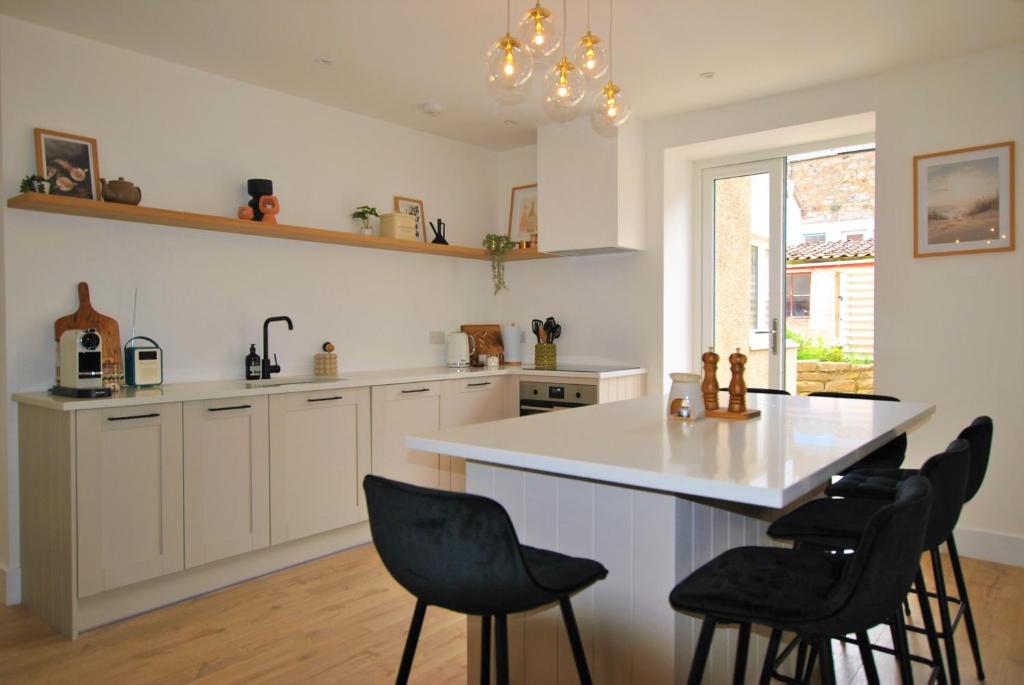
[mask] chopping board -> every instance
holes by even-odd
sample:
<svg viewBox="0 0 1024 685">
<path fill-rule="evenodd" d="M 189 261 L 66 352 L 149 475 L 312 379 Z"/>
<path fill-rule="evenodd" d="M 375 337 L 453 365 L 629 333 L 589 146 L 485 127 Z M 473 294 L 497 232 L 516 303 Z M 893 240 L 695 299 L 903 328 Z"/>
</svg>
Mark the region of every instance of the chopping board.
<svg viewBox="0 0 1024 685">
<path fill-rule="evenodd" d="M 471 355 L 470 366 L 481 366 L 478 357 L 482 354 L 490 356 L 497 355 L 504 359 L 504 348 L 500 324 L 480 324 L 478 325 L 462 325 L 460 330 L 473 338 L 475 344 L 474 351 Z"/>
<path fill-rule="evenodd" d="M 113 362 L 120 367 L 122 363 L 122 352 L 119 331 L 119 326 L 116 320 L 97 312 L 92 306 L 88 284 L 83 282 L 78 284 L 79 308 L 75 313 L 57 319 L 54 324 L 55 339 L 59 342 L 61 336 L 66 330 L 95 328 L 100 335 L 102 342 L 102 359 L 104 363 Z"/>
</svg>

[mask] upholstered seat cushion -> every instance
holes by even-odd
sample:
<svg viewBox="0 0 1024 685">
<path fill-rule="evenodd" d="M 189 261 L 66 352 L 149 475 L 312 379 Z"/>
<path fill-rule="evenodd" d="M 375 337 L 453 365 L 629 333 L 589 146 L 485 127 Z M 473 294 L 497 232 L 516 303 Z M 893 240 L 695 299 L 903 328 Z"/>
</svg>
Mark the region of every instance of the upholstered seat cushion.
<svg viewBox="0 0 1024 685">
<path fill-rule="evenodd" d="M 521 545 L 522 554 L 528 571 L 538 585 L 554 594 L 567 594 L 572 593 L 606 577 L 608 573 L 607 569 L 599 562 L 589 559 L 573 557 L 547 550 Z"/>
<path fill-rule="evenodd" d="M 827 488 L 825 494 L 830 497 L 853 497 L 891 500 L 895 495 L 901 483 L 910 477 L 919 473 L 917 469 L 866 468 L 853 471 L 846 474 L 838 481 Z"/>
<path fill-rule="evenodd" d="M 872 515 L 885 505 L 886 501 L 875 499 L 852 499 L 821 499 L 813 500 L 778 519 L 770 525 L 767 532 L 772 537 L 837 549 L 849 549 L 854 548 Z"/>
<path fill-rule="evenodd" d="M 843 556 L 819 552 L 767 547 L 741 547 L 729 550 L 698 569 L 677 585 L 670 594 L 669 600 L 674 609 L 712 615 L 722 618 L 775 625 L 811 621 L 823 617 L 824 613 L 834 609 L 826 599 L 839 582 L 844 561 Z"/>
</svg>

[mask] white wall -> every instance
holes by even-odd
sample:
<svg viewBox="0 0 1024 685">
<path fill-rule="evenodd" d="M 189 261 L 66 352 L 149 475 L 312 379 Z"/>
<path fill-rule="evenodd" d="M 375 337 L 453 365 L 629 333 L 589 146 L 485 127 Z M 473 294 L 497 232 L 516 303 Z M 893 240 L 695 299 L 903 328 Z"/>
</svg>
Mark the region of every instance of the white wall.
<svg viewBox="0 0 1024 685">
<path fill-rule="evenodd" d="M 497 153 L 392 125 L 0 16 L 0 72 L 4 198 L 15 195 L 20 177 L 35 170 L 32 127 L 45 127 L 97 137 L 101 172 L 110 179 L 122 175 L 141 185 L 146 205 L 231 216 L 245 200 L 245 178 L 261 175 L 273 179 L 282 205 L 279 221 L 350 231 L 358 224 L 348 216 L 357 204 L 368 203 L 390 212 L 393 194 L 423 198 L 428 218 L 444 216 L 452 243 L 477 246 L 496 225 Z M 76 309 L 76 282 L 88 281 L 96 308 L 120 321 L 122 342 L 129 338 L 133 288 L 139 287 L 138 332 L 155 338 L 165 349 L 167 381 L 239 377 L 250 342 L 260 343 L 260 325 L 266 316 L 288 313 L 295 321 L 294 333 L 276 324 L 270 338 L 285 373 L 312 373 L 312 355 L 328 338 L 337 344 L 343 370 L 430 365 L 444 362 L 444 347 L 428 344 L 429 330 L 450 331 L 462 323 L 495 320 L 487 262 L 238 236 L 3 209 L 7 386 L 13 391 L 45 388 L 53 383 L 53 320 Z M 10 513 L 9 527 L 0 532 L 0 563 L 18 567 L 16 411 L 9 411 L 8 466 L 0 470 L 10 480 L 0 510 Z"/>
</svg>

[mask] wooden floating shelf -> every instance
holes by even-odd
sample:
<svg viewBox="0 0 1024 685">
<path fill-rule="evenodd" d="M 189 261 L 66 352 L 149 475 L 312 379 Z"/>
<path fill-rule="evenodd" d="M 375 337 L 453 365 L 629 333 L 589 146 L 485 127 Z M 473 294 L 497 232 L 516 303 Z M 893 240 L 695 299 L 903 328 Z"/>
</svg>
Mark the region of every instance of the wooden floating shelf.
<svg viewBox="0 0 1024 685">
<path fill-rule="evenodd" d="M 10 208 L 163 226 L 168 226 L 246 235 L 425 254 L 471 259 L 491 260 L 485 249 L 454 245 L 440 245 L 317 228 L 279 224 L 272 224 L 219 216 L 35 193 L 25 193 L 10 198 L 6 204 Z M 532 249 L 512 251 L 509 255 L 509 261 L 552 258 L 557 256 Z"/>
</svg>

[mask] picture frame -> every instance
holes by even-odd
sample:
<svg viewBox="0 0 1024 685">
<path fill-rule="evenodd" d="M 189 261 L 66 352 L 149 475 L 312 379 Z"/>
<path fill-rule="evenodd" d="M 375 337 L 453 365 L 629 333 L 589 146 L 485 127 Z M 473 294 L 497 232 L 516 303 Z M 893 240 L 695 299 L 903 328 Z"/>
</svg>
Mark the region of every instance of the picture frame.
<svg viewBox="0 0 1024 685">
<path fill-rule="evenodd" d="M 95 138 L 47 129 L 34 128 L 37 173 L 50 183 L 50 194 L 98 201 L 101 197 L 100 190 L 100 174 L 97 142 Z"/>
<path fill-rule="evenodd" d="M 512 187 L 511 193 L 508 230 L 507 234 L 513 242 L 529 241 L 532 245 L 536 245 L 538 230 L 537 201 L 537 183 Z"/>
<path fill-rule="evenodd" d="M 914 258 L 919 258 L 1015 250 L 1015 142 L 1006 142 L 963 148 L 914 156 L 913 161 Z"/>
<path fill-rule="evenodd" d="M 394 212 L 413 215 L 416 219 L 416 236 L 424 242 L 429 242 L 427 231 L 427 221 L 425 216 L 424 205 L 423 201 L 419 199 L 401 196 L 394 196 Z"/>
</svg>

